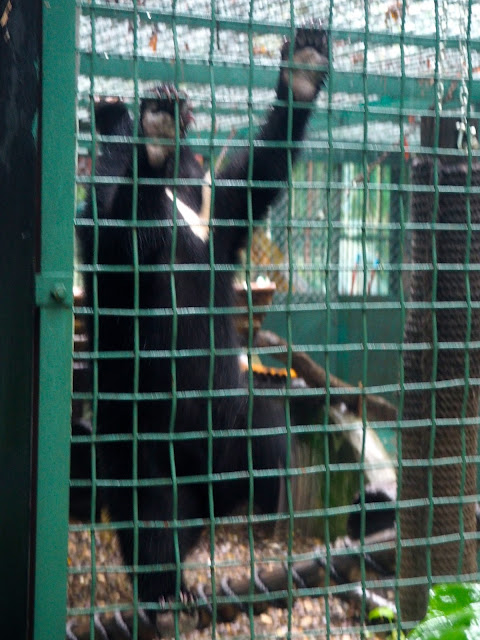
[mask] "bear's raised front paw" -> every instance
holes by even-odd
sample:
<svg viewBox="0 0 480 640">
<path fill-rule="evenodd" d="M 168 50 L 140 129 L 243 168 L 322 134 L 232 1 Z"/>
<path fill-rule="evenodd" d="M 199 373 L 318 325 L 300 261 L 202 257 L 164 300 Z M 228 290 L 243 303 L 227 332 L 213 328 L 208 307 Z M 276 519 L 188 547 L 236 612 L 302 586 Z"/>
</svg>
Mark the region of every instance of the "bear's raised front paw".
<svg viewBox="0 0 480 640">
<path fill-rule="evenodd" d="M 314 100 L 328 72 L 329 52 L 329 40 L 327 32 L 322 26 L 321 22 L 313 19 L 311 22 L 297 29 L 293 49 L 293 66 L 290 70 L 287 65 L 283 67 L 281 76 L 283 85 L 288 88 L 291 77 L 293 96 L 296 101 L 309 102 Z M 290 49 L 291 43 L 287 40 L 282 47 L 281 54 L 282 60 L 288 65 L 290 58 Z"/>
</svg>

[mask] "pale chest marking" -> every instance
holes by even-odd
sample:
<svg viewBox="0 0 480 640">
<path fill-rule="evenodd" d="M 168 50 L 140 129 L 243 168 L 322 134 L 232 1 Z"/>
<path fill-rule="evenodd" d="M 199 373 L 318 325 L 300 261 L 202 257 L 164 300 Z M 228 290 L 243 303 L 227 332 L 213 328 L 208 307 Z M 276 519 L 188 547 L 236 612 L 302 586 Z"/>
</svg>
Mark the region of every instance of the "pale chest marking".
<svg viewBox="0 0 480 640">
<path fill-rule="evenodd" d="M 196 236 L 204 242 L 208 242 L 211 199 L 211 176 L 209 171 L 204 175 L 204 183 L 202 186 L 202 204 L 199 214 L 181 200 L 177 194 L 176 201 L 177 211 L 182 217 Z M 172 191 L 169 187 L 165 187 L 165 192 L 170 201 L 174 202 L 174 196 Z"/>
</svg>

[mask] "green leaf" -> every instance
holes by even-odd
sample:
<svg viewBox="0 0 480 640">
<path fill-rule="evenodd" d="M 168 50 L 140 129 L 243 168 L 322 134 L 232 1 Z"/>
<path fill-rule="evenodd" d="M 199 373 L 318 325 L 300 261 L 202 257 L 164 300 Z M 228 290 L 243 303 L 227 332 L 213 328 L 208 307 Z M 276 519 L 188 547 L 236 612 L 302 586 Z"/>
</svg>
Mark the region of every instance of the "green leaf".
<svg viewBox="0 0 480 640">
<path fill-rule="evenodd" d="M 480 585 L 471 583 L 459 584 L 437 585 L 431 592 L 428 611 L 424 620 L 408 636 L 409 640 L 474 640 L 480 637 Z"/>
<path fill-rule="evenodd" d="M 391 608 L 387 607 L 378 607 L 370 611 L 368 618 L 372 622 L 377 621 L 380 619 L 385 620 L 390 622 L 394 622 L 395 618 L 396 618 L 395 613 Z"/>
</svg>

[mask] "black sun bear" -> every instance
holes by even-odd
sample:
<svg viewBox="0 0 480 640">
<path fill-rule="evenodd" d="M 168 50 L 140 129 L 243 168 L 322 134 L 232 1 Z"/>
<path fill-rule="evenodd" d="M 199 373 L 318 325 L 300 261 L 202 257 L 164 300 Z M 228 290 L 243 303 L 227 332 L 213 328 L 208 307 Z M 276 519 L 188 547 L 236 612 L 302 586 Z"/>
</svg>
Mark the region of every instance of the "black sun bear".
<svg viewBox="0 0 480 640">
<path fill-rule="evenodd" d="M 318 23 L 297 30 L 292 52 L 288 41 L 284 45 L 275 101 L 251 149 L 243 149 L 226 160 L 211 189 L 191 150 L 182 142 L 191 118 L 188 101 L 171 87 L 162 86 L 153 97 L 142 100 L 138 120 L 139 143 L 132 144 L 135 124 L 123 102 L 102 102 L 96 109 L 96 128 L 102 136 L 116 136 L 103 141 L 101 154 L 96 160 L 96 183 L 89 194 L 85 212 L 77 227 L 83 263 L 93 266 L 85 278 L 86 306 L 98 310 L 87 320 L 91 349 L 98 357 L 95 376 L 98 474 L 109 486 L 102 493 L 112 522 L 119 523 L 118 534 L 126 565 L 139 567 L 139 593 L 144 604 L 184 596 L 185 588 L 175 566 L 197 542 L 203 521 L 228 514 L 253 491 L 253 499 L 260 512 L 276 512 L 281 479 L 286 457 L 286 441 L 283 433 L 284 417 L 262 397 L 248 398 L 248 386 L 239 365 L 239 344 L 232 318 L 234 264 L 238 262 L 238 251 L 247 245 L 249 217 L 260 220 L 288 178 L 289 156 L 297 157 L 296 142 L 301 141 L 328 67 L 328 36 Z"/>
</svg>

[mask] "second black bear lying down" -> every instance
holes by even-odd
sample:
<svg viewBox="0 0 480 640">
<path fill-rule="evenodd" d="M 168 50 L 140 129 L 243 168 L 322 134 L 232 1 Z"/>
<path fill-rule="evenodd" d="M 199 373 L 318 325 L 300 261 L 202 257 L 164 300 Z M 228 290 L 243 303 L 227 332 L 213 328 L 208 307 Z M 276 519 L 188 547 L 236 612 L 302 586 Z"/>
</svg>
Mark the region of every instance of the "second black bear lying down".
<svg viewBox="0 0 480 640">
<path fill-rule="evenodd" d="M 324 30 L 316 25 L 297 30 L 293 50 L 294 70 L 281 69 L 276 92 L 279 102 L 271 108 L 255 142 L 252 154 L 248 148 L 234 155 L 216 177 L 211 196 L 206 186 L 181 183 L 176 178 L 203 178 L 203 171 L 185 144 L 165 145 L 165 139 L 175 140 L 175 109 L 180 137 L 184 137 L 191 116 L 187 102 L 174 90 L 164 87 L 155 98 L 142 100 L 139 119 L 139 135 L 149 139 L 135 148 L 118 138 L 135 134 L 132 119 L 123 103 L 102 103 L 96 111 L 96 125 L 100 134 L 117 138 L 105 142 L 96 163 L 96 174 L 113 179 L 99 181 L 89 196 L 85 215 L 78 228 L 84 264 L 94 265 L 95 275 L 85 278 L 87 306 L 99 308 L 97 319 L 88 321 L 91 349 L 99 352 L 97 386 L 98 394 L 97 416 L 99 476 L 116 482 L 102 494 L 113 522 L 128 524 L 117 529 L 126 564 L 139 567 L 139 593 L 144 604 L 182 596 L 185 588 L 174 567 L 198 541 L 201 520 L 225 515 L 250 496 L 249 472 L 254 472 L 253 499 L 262 512 L 276 511 L 286 454 L 283 415 L 262 398 L 255 398 L 251 413 L 246 382 L 239 368 L 237 336 L 228 309 L 233 304 L 232 267 L 238 260 L 238 251 L 247 244 L 249 211 L 254 221 L 262 218 L 278 192 L 278 183 L 287 182 L 289 161 L 286 141 L 301 141 L 328 65 L 328 39 Z M 286 42 L 282 49 L 282 61 L 288 61 L 290 44 Z M 289 82 L 294 106 L 289 117 Z M 246 187 L 249 178 L 262 186 Z M 138 528 L 138 544 L 133 534 L 134 523 Z M 174 536 L 178 535 L 178 558 Z"/>
</svg>

